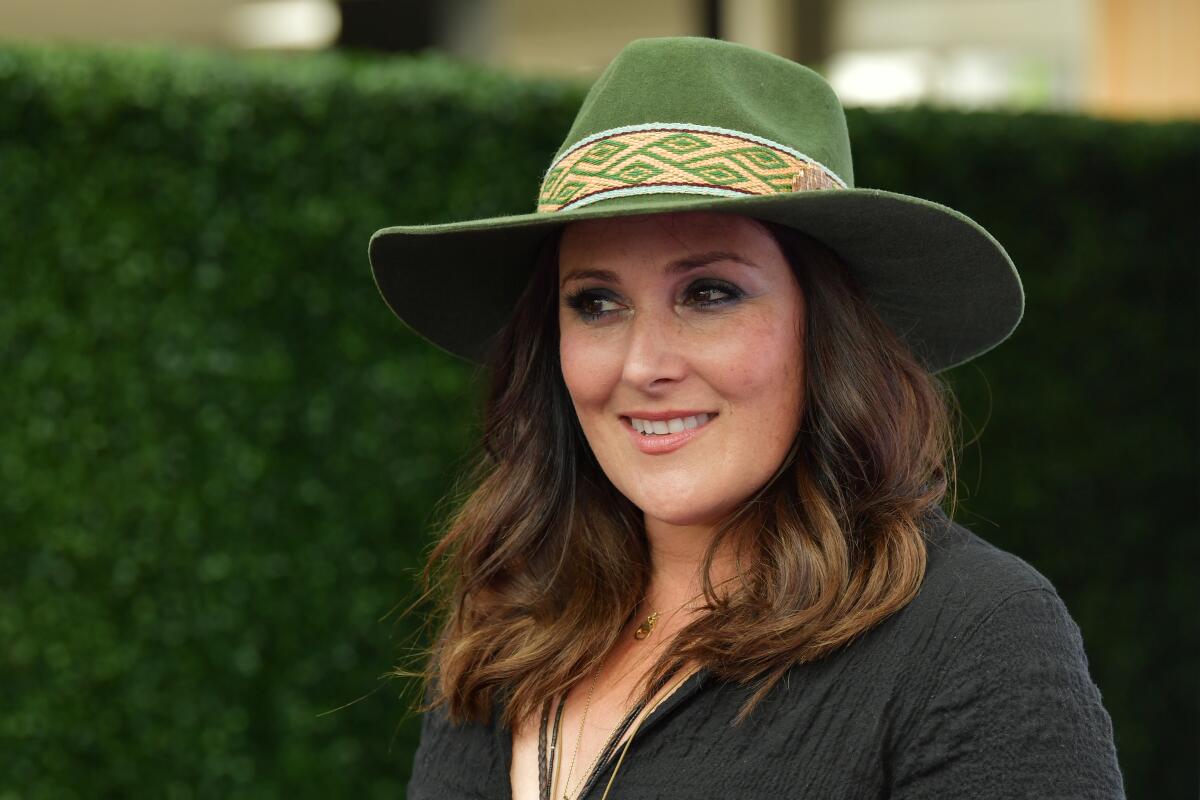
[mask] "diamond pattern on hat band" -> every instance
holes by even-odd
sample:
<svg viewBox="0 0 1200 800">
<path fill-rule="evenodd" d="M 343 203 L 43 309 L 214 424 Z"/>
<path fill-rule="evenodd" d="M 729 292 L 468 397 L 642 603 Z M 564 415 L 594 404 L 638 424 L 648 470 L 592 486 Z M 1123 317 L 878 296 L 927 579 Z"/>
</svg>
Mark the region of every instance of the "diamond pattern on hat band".
<svg viewBox="0 0 1200 800">
<path fill-rule="evenodd" d="M 845 182 L 824 165 L 787 146 L 741 131 L 681 123 L 654 123 L 601 131 L 582 140 L 554 161 L 544 177 L 538 200 L 538 212 L 551 212 L 585 205 L 605 199 L 636 194 L 677 193 L 731 196 L 846 188 Z"/>
</svg>

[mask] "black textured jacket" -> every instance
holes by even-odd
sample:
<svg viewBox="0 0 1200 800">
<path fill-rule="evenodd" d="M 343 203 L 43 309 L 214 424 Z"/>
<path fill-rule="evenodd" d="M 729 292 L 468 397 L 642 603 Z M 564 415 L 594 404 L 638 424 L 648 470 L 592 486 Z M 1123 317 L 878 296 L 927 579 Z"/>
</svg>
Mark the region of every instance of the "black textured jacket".
<svg viewBox="0 0 1200 800">
<path fill-rule="evenodd" d="M 925 532 L 929 555 L 926 576 L 916 599 L 844 649 L 816 663 L 794 667 L 738 728 L 731 722 L 752 689 L 720 681 L 704 668 L 687 680 L 641 724 L 612 786 L 609 798 L 818 798 L 825 800 L 881 798 L 1124 798 L 1123 783 L 1116 756 L 1111 721 L 1090 674 L 1079 629 L 1051 583 L 1028 563 L 988 543 L 937 510 Z M 495 724 L 450 726 L 440 708 L 424 716 L 407 796 L 409 800 L 510 799 L 511 731 Z M 619 752 L 595 769 L 582 797 L 599 800 Z"/>
</svg>

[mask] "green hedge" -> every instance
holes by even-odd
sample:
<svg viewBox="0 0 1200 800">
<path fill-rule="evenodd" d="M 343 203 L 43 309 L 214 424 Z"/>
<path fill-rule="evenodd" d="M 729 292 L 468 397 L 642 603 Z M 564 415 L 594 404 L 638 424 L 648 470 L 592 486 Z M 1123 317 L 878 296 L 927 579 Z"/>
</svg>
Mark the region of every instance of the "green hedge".
<svg viewBox="0 0 1200 800">
<path fill-rule="evenodd" d="M 417 731 L 401 684 L 381 679 L 418 628 L 394 612 L 410 593 L 437 503 L 471 446 L 478 382 L 466 366 L 423 345 L 390 317 L 370 280 L 365 243 L 378 226 L 525 211 L 582 95 L 580 86 L 519 80 L 433 56 L 385 59 L 339 55 L 235 57 L 202 52 L 4 45 L 0 50 L 0 584 L 0 797 L 396 797 L 407 778 Z M 1196 463 L 1195 232 L 1185 192 L 1200 166 L 1200 125 L 1131 125 L 1052 115 L 969 114 L 923 110 L 850 114 L 859 184 L 910 192 L 956 206 L 985 223 L 1019 263 L 1029 297 L 1025 321 L 1010 343 L 951 376 L 983 440 L 966 452 L 963 522 L 1033 563 L 1057 584 L 1083 631 L 1094 676 L 1112 713 L 1130 796 L 1183 797 L 1192 776 L 1187 709 L 1194 712 L 1196 530 L 1192 496 Z"/>
</svg>

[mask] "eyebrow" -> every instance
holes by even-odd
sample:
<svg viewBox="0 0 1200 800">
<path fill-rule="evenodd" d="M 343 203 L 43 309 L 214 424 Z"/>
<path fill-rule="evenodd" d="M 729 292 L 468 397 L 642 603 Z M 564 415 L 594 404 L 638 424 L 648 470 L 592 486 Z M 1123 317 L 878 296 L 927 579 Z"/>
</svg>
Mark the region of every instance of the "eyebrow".
<svg viewBox="0 0 1200 800">
<path fill-rule="evenodd" d="M 670 262 L 664 268 L 663 273 L 667 275 L 679 274 L 700 268 L 721 261 L 730 261 L 756 269 L 762 269 L 759 265 L 735 253 L 728 251 L 711 251 L 680 258 Z M 579 269 L 566 274 L 560 284 L 560 289 L 569 282 L 588 278 L 620 284 L 620 279 L 614 271 L 602 269 Z"/>
</svg>

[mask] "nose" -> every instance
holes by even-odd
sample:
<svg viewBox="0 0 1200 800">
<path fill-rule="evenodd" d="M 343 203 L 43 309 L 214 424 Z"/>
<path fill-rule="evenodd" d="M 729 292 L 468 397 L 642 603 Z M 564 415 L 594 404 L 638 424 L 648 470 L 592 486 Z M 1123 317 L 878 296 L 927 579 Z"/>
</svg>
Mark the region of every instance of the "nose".
<svg viewBox="0 0 1200 800">
<path fill-rule="evenodd" d="M 642 391 L 652 392 L 683 379 L 688 367 L 686 343 L 681 324 L 669 310 L 641 310 L 635 314 L 629 329 L 622 374 L 622 380 Z"/>
</svg>

